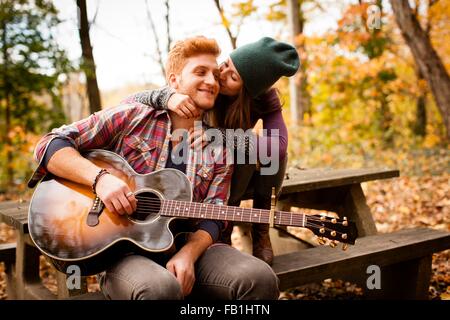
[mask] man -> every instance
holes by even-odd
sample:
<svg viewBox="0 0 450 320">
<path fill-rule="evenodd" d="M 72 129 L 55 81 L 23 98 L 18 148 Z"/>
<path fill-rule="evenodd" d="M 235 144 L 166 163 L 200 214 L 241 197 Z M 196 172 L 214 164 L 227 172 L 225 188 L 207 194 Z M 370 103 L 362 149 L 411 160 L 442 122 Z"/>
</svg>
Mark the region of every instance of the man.
<svg viewBox="0 0 450 320">
<path fill-rule="evenodd" d="M 165 110 L 155 110 L 151 103 L 166 103 L 162 101 L 154 101 L 148 104 L 134 102 L 103 110 L 75 123 L 54 130 L 39 141 L 34 155 L 39 165 L 28 186 L 34 186 L 46 172 L 92 187 L 107 209 L 117 214 L 132 214 L 136 207 L 136 200 L 130 189 L 123 181 L 107 173 L 79 154 L 93 148 L 110 150 L 123 156 L 138 173 L 147 173 L 167 167 L 176 168 L 186 173 L 194 188 L 194 201 L 223 204 L 228 200 L 232 166 L 224 161 L 226 154 L 223 149 L 219 161 L 206 163 L 193 161 L 194 152 L 184 155 L 188 163 L 175 164 L 172 160 L 172 149 L 178 142 L 170 140 L 176 129 L 192 129 L 195 119 L 185 119 Z M 213 244 L 218 238 L 224 223 L 202 219 L 180 250 L 163 263 L 158 263 L 146 257 L 133 254 L 121 258 L 101 276 L 101 288 L 106 297 L 112 299 L 181 299 L 188 296 L 212 299 L 278 299 L 278 280 L 271 268 L 261 261 L 224 244 Z M 169 53 L 166 69 L 166 81 L 176 92 L 188 95 L 202 112 L 213 107 L 219 89 L 218 80 L 219 69 L 216 60 L 220 50 L 215 40 L 195 37 L 177 43 Z"/>
</svg>

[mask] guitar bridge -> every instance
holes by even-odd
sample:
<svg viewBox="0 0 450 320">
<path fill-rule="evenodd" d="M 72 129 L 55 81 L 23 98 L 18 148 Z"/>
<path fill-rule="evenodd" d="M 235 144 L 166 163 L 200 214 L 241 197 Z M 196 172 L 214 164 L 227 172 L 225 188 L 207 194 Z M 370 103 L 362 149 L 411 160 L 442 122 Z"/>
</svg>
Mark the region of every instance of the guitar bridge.
<svg viewBox="0 0 450 320">
<path fill-rule="evenodd" d="M 88 226 L 93 227 L 99 224 L 99 217 L 104 209 L 105 206 L 98 196 L 96 196 L 93 202 L 93 205 L 90 210 L 87 217 L 87 221 L 86 222 Z"/>
</svg>

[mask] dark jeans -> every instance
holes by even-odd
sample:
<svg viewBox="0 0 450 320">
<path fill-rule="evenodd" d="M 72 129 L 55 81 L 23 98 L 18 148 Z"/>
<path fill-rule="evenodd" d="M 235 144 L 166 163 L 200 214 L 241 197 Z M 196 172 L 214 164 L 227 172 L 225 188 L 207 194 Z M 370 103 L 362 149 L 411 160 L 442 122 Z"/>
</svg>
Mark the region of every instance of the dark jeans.
<svg viewBox="0 0 450 320">
<path fill-rule="evenodd" d="M 256 169 L 256 165 L 252 164 L 235 164 L 231 185 L 230 195 L 228 205 L 233 206 L 239 206 L 242 199 L 247 197 L 253 193 L 254 208 L 262 209 L 266 209 L 270 208 L 270 200 L 272 187 L 275 187 L 276 195 L 279 194 L 285 175 L 287 163 L 287 156 L 280 162 L 279 169 L 275 175 L 262 175 L 261 172 Z"/>
<path fill-rule="evenodd" d="M 285 175 L 287 164 L 287 155 L 280 163 L 278 172 L 273 175 L 261 175 L 254 164 L 236 164 L 234 168 L 228 204 L 230 206 L 239 206 L 242 199 L 253 198 L 253 208 L 262 209 L 270 209 L 272 188 L 274 186 L 277 197 L 279 195 Z M 222 241 L 225 243 L 231 244 L 231 234 L 233 230 L 233 223 L 229 223 L 227 229 L 222 234 Z"/>
<path fill-rule="evenodd" d="M 200 299 L 205 300 L 276 300 L 279 296 L 279 280 L 271 268 L 265 263 L 254 257 L 225 244 L 216 244 L 209 247 L 197 261 L 195 267 L 195 283 L 192 293 L 185 299 L 190 300 Z M 163 266 L 146 257 L 138 255 L 131 255 L 122 259 L 101 275 L 100 284 L 103 293 L 107 298 L 117 300 L 174 300 L 183 299 L 181 288 L 175 277 Z"/>
</svg>

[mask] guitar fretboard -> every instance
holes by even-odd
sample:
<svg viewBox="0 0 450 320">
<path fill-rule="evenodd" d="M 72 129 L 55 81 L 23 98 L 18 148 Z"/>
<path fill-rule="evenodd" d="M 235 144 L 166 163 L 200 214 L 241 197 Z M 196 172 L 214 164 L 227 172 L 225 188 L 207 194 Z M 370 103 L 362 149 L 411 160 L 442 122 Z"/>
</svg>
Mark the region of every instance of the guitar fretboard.
<svg viewBox="0 0 450 320">
<path fill-rule="evenodd" d="M 161 207 L 161 215 L 168 216 L 216 220 L 222 220 L 242 222 L 261 223 L 269 224 L 270 210 L 262 209 L 245 208 L 194 202 L 190 202 L 171 200 L 162 200 Z M 306 215 L 302 213 L 296 212 L 274 211 L 274 224 L 304 227 L 306 223 Z"/>
</svg>

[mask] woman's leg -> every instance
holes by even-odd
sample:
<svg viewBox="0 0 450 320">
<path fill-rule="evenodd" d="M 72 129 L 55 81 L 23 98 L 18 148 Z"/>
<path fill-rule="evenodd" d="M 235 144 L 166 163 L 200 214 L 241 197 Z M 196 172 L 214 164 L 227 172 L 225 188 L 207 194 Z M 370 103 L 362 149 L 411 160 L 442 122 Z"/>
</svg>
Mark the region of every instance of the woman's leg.
<svg viewBox="0 0 450 320">
<path fill-rule="evenodd" d="M 249 187 L 253 176 L 256 171 L 256 165 L 252 164 L 235 164 L 233 173 L 232 178 L 230 190 L 230 196 L 228 202 L 228 206 L 239 206 L 242 200 L 248 192 L 252 192 Z M 229 222 L 226 230 L 222 234 L 222 242 L 229 244 L 231 244 L 231 234 L 233 230 L 235 223 Z M 239 227 L 243 227 L 242 225 Z"/>
<path fill-rule="evenodd" d="M 177 300 L 183 298 L 181 287 L 173 274 L 163 267 L 150 259 L 143 256 L 135 255 L 129 255 L 119 261 L 105 272 L 101 275 L 100 282 L 101 289 L 106 298 L 114 300 Z"/>
<path fill-rule="evenodd" d="M 215 244 L 208 248 L 195 264 L 196 274 L 196 281 L 192 293 L 187 299 L 228 300 L 276 300 L 279 296 L 279 282 L 278 278 L 272 269 L 265 263 L 249 254 L 243 253 L 236 249 L 226 244 Z"/>
<path fill-rule="evenodd" d="M 285 174 L 287 163 L 287 155 L 280 163 L 279 169 L 277 173 L 273 175 L 263 175 L 259 171 L 255 176 L 253 180 L 253 191 L 254 197 L 253 208 L 264 209 L 270 209 L 271 205 L 271 201 L 272 187 L 274 187 L 276 196 L 280 193 Z M 269 264 L 272 264 L 273 258 L 273 251 L 269 234 L 269 224 L 252 224 L 252 231 L 253 255 L 259 258 Z"/>
<path fill-rule="evenodd" d="M 249 186 L 251 181 L 256 171 L 256 164 L 235 164 L 231 182 L 230 195 L 228 202 L 228 205 L 233 206 L 239 206 L 242 199 L 250 191 Z"/>
<path fill-rule="evenodd" d="M 281 189 L 285 174 L 287 165 L 287 155 L 280 163 L 279 169 L 275 175 L 261 175 L 261 172 L 256 170 L 256 165 L 246 164 L 245 165 L 239 164 L 235 165 L 235 169 L 233 173 L 229 200 L 227 205 L 235 206 L 239 206 L 242 198 L 247 194 L 253 193 L 253 208 L 264 209 L 270 209 L 272 187 L 275 187 L 276 195 L 278 195 Z M 269 231 L 269 226 L 265 224 L 252 224 L 252 237 L 253 255 L 259 258 L 269 264 L 271 264 L 273 259 L 273 252 L 270 240 Z M 225 243 L 232 244 L 230 239 L 233 225 L 234 224 L 230 223 L 222 238 Z"/>
</svg>

